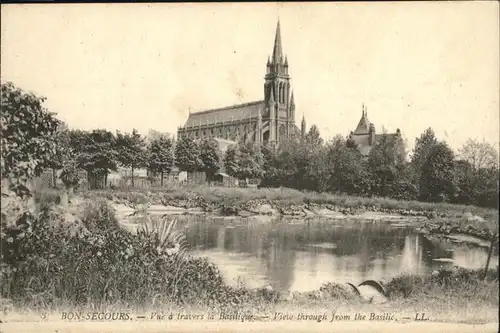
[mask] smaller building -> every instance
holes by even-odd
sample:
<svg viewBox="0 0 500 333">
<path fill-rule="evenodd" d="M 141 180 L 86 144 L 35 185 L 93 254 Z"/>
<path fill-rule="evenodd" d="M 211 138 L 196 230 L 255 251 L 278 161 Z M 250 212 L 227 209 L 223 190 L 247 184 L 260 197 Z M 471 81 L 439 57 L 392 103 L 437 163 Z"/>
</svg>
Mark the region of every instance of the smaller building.
<svg viewBox="0 0 500 333">
<path fill-rule="evenodd" d="M 363 103 L 362 110 L 362 116 L 355 130 L 350 133 L 348 139 L 357 146 L 360 151 L 362 155 L 367 156 L 372 148 L 384 137 L 389 137 L 392 139 L 402 136 L 401 135 L 400 129 L 397 129 L 396 133 L 388 133 L 376 134 L 375 125 L 368 120 L 367 113 L 367 108 Z"/>
</svg>

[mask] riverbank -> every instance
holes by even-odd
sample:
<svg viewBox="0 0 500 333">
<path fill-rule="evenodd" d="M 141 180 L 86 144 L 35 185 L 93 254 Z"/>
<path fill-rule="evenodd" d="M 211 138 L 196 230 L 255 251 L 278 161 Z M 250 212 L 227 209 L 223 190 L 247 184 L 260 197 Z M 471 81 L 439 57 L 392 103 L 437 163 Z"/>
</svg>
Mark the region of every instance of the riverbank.
<svg viewBox="0 0 500 333">
<path fill-rule="evenodd" d="M 472 206 L 456 205 L 444 203 L 430 203 L 414 201 L 399 201 L 391 199 L 374 197 L 370 198 L 299 191 L 286 188 L 276 189 L 234 188 L 201 186 L 156 188 L 149 190 L 117 190 L 91 191 L 83 193 L 84 198 L 105 198 L 124 214 L 129 213 L 134 210 L 145 210 L 157 214 L 205 214 L 246 217 L 255 215 L 295 217 L 300 218 L 319 216 L 334 219 L 358 219 L 391 221 L 405 225 L 413 225 L 420 228 L 424 233 L 447 235 L 465 235 L 489 241 L 498 234 L 498 210 Z"/>
<path fill-rule="evenodd" d="M 134 189 L 126 190 L 99 190 L 85 192 L 84 197 L 103 197 L 113 200 L 123 200 L 137 204 L 146 203 L 186 208 L 200 208 L 207 212 L 217 212 L 227 215 L 236 215 L 247 212 L 263 214 L 304 215 L 315 212 L 319 209 L 326 208 L 332 211 L 351 215 L 368 211 L 409 216 L 422 216 L 431 218 L 442 217 L 475 217 L 479 220 L 485 220 L 498 221 L 498 210 L 473 206 L 456 205 L 445 203 L 431 203 L 415 201 L 400 201 L 388 198 L 370 197 L 358 197 L 325 193 L 305 192 L 287 188 L 234 188 L 200 185 L 196 186 L 153 188 L 149 190 Z"/>
</svg>

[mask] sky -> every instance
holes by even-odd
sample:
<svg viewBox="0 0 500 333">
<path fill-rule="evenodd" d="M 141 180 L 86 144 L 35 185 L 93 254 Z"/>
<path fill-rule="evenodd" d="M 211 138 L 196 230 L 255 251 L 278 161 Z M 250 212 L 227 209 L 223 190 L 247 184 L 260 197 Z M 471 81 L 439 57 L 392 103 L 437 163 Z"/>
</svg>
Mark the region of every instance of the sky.
<svg viewBox="0 0 500 333">
<path fill-rule="evenodd" d="M 145 134 L 150 130 L 174 133 L 187 119 L 189 111 L 193 112 L 263 99 L 263 85 L 267 59 L 272 52 L 277 20 L 280 20 L 283 51 L 287 55 L 296 105 L 296 121 L 305 116 L 308 127 L 315 123 L 326 140 L 338 134 L 346 136 L 355 128 L 361 116 L 362 103 L 366 105 L 369 119 L 380 133 L 384 127 L 390 133 L 400 128 L 410 147 L 426 128 L 431 127 L 456 150 L 470 137 L 499 145 L 499 4 L 495 1 L 476 2 L 272 3 L 111 4 L 43 4 L 1 5 L 1 83 L 11 81 L 19 87 L 47 98 L 46 107 L 73 128 L 130 131 L 134 128 Z"/>
</svg>

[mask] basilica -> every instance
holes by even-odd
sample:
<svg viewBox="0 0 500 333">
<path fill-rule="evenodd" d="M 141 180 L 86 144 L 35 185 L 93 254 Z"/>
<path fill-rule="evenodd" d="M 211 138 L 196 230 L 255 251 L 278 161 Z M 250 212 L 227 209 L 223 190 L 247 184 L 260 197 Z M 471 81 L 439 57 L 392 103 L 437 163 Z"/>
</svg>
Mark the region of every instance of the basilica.
<svg viewBox="0 0 500 333">
<path fill-rule="evenodd" d="M 177 138 L 188 137 L 197 140 L 208 138 L 216 139 L 220 145 L 227 146 L 236 142 L 251 142 L 261 145 L 269 144 L 277 146 L 282 141 L 293 134 L 304 136 L 306 129 L 305 118 L 302 117 L 300 130 L 296 124 L 296 108 L 290 82 L 289 67 L 288 59 L 283 52 L 279 20 L 278 20 L 275 36 L 272 57 L 268 57 L 263 88 L 263 100 L 256 101 L 214 109 L 190 113 L 185 125 L 178 127 Z M 402 136 L 399 129 L 394 133 L 376 134 L 375 127 L 368 119 L 366 108 L 363 104 L 362 116 L 355 130 L 351 132 L 348 138 L 356 145 L 363 155 L 367 155 L 373 146 L 385 136 L 393 138 Z"/>
<path fill-rule="evenodd" d="M 267 59 L 265 78 L 263 89 L 263 100 L 256 101 L 209 110 L 190 113 L 185 125 L 178 128 L 177 137 L 189 137 L 193 139 L 213 138 L 241 142 L 253 142 L 260 145 L 265 144 L 277 145 L 281 141 L 299 130 L 295 123 L 295 103 L 290 81 L 288 58 L 284 54 L 281 40 L 280 25 L 278 20 L 275 36 L 272 57 Z M 303 135 L 305 131 L 305 121 L 303 117 L 301 129 Z"/>
</svg>

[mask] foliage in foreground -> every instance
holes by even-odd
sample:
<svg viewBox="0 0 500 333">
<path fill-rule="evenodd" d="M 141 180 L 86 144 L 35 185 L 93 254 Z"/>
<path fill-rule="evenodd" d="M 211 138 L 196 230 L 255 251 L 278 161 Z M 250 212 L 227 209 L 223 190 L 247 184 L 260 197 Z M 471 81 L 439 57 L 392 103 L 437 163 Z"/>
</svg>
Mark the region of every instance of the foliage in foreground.
<svg viewBox="0 0 500 333">
<path fill-rule="evenodd" d="M 9 180 L 9 188 L 19 196 L 29 196 L 29 190 L 27 186 L 27 180 L 39 175 L 43 169 L 50 166 L 58 152 L 57 143 L 54 139 L 60 124 L 59 120 L 42 105 L 46 98 L 27 93 L 10 83 L 1 84 L 1 110 L 0 114 L 1 152 L 0 167 L 2 178 Z"/>
<path fill-rule="evenodd" d="M 15 303 L 35 307 L 40 306 L 45 307 L 58 306 L 62 301 L 65 305 L 76 306 L 89 306 L 93 304 L 132 304 L 140 306 L 142 302 L 151 302 L 154 298 L 159 302 L 180 304 L 193 302 L 209 305 L 230 301 L 238 302 L 237 293 L 228 294 L 231 289 L 225 285 L 217 268 L 205 259 L 192 257 L 180 254 L 170 255 L 158 248 L 158 243 L 145 233 L 131 234 L 119 227 L 112 211 L 103 200 L 87 205 L 81 224 L 76 222 L 69 226 L 52 209 L 41 212 L 37 219 L 30 223 L 30 229 L 19 233 L 16 228 L 7 228 L 2 236 L 2 297 L 10 299 Z"/>
<path fill-rule="evenodd" d="M 11 300 L 17 306 L 35 308 L 56 308 L 62 305 L 69 307 L 116 306 L 128 307 L 155 306 L 171 304 L 221 308 L 253 305 L 260 306 L 289 301 L 303 303 L 328 299 L 347 301 L 356 301 L 356 296 L 347 286 L 334 283 L 325 284 L 318 292 L 293 294 L 292 299 L 285 299 L 280 292 L 264 290 L 252 291 L 241 286 L 233 287 L 227 285 L 216 266 L 205 259 L 192 257 L 183 252 L 170 253 L 162 250 L 157 239 L 147 232 L 132 234 L 120 228 L 114 216 L 114 211 L 103 201 L 86 203 L 82 220 L 69 223 L 48 202 L 37 218 L 29 222 L 30 227 L 19 233 L 15 227 L 6 227 L 2 237 L 2 297 Z M 443 271 L 434 276 L 424 277 L 402 276 L 392 280 L 386 287 L 391 299 L 406 298 L 417 298 L 424 294 L 442 293 L 455 297 L 464 294 L 494 304 L 498 301 L 498 286 L 491 280 L 498 281 L 498 271 L 491 273 L 486 282 L 479 281 L 479 273 L 466 270 Z M 159 234 L 171 234 L 171 227 Z"/>
<path fill-rule="evenodd" d="M 496 269 L 490 269 L 487 273 L 485 280 L 482 281 L 484 270 L 472 270 L 456 267 L 450 270 L 439 270 L 428 276 L 423 276 L 401 275 L 393 279 L 387 284 L 386 289 L 390 299 L 407 298 L 418 298 L 424 296 L 429 296 L 443 294 L 448 296 L 457 295 L 465 299 L 475 299 L 498 305 L 499 295 L 499 290 L 498 286 L 499 278 L 499 269 L 497 265 Z"/>
</svg>

